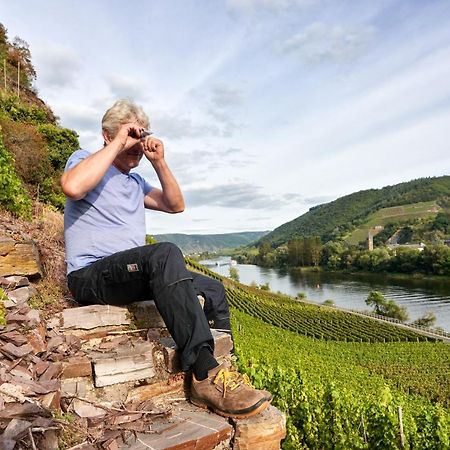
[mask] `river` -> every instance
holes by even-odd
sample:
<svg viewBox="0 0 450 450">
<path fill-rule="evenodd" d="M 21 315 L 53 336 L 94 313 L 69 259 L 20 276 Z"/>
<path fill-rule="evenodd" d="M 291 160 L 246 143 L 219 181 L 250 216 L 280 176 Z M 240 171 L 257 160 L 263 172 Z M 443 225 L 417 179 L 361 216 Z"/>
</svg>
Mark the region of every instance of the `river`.
<svg viewBox="0 0 450 450">
<path fill-rule="evenodd" d="M 303 292 L 309 301 L 321 303 L 328 299 L 333 300 L 338 307 L 366 311 L 371 309 L 364 303 L 370 291 L 375 290 L 382 292 L 386 297 L 395 301 L 400 305 L 406 307 L 411 321 L 423 316 L 427 311 L 433 311 L 437 319 L 435 325 L 450 333 L 450 282 L 437 280 L 417 279 L 410 277 L 403 279 L 392 279 L 379 274 L 349 274 L 325 272 L 297 271 L 284 271 L 279 269 L 265 268 L 254 265 L 242 264 L 232 266 L 237 269 L 241 283 L 248 284 L 254 282 L 260 285 L 268 283 L 271 291 L 284 293 L 295 297 L 299 292 Z M 216 260 L 202 261 L 208 268 L 224 276 L 229 276 L 230 258 L 223 257 Z"/>
</svg>

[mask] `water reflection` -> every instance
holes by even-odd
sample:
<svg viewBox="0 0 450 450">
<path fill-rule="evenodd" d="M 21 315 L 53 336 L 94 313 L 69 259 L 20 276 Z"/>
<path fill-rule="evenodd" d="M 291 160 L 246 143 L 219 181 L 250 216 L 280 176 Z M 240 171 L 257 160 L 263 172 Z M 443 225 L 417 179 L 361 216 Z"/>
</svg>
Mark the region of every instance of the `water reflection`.
<svg viewBox="0 0 450 450">
<path fill-rule="evenodd" d="M 294 296 L 301 292 L 305 293 L 308 299 L 314 302 L 321 303 L 328 299 L 332 299 L 337 306 L 359 310 L 368 310 L 365 300 L 371 290 L 381 291 L 386 297 L 395 300 L 398 304 L 407 308 L 411 321 L 423 316 L 427 311 L 433 311 L 437 317 L 436 326 L 442 327 L 445 331 L 450 331 L 450 282 L 421 279 L 412 277 L 397 279 L 392 279 L 379 274 L 347 274 L 320 272 L 304 272 L 297 270 L 285 271 L 277 269 L 264 268 L 253 265 L 238 264 L 234 266 L 238 271 L 241 282 L 245 284 L 255 283 L 259 285 L 269 283 L 270 289 L 275 292 L 279 291 Z M 209 267 L 223 276 L 229 276 L 229 265 L 222 265 Z M 225 264 L 222 258 L 221 264 Z"/>
</svg>

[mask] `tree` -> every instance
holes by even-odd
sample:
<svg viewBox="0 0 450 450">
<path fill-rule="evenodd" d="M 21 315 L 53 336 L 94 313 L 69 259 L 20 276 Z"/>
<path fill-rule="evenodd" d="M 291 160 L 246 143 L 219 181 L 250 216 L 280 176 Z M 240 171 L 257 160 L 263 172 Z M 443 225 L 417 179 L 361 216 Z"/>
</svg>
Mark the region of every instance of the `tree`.
<svg viewBox="0 0 450 450">
<path fill-rule="evenodd" d="M 267 240 L 261 242 L 258 249 L 258 255 L 257 259 L 259 264 L 263 266 L 266 264 L 266 260 L 269 253 L 271 252 L 272 248 L 270 244 Z"/>
<path fill-rule="evenodd" d="M 428 311 L 421 317 L 417 319 L 413 322 L 413 325 L 423 326 L 428 328 L 433 326 L 435 324 L 436 320 L 436 316 L 433 311 Z"/>
<path fill-rule="evenodd" d="M 450 247 L 443 245 L 437 245 L 435 246 L 427 246 L 422 253 L 422 258 L 424 266 L 425 271 L 432 274 L 441 275 L 450 275 Z"/>
<path fill-rule="evenodd" d="M 408 314 L 406 308 L 398 305 L 394 300 L 386 299 L 382 293 L 378 291 L 371 291 L 368 296 L 366 300 L 366 305 L 374 307 L 374 312 L 379 315 L 396 319 L 402 322 L 408 321 Z"/>
<path fill-rule="evenodd" d="M 229 273 L 231 279 L 237 282 L 239 282 L 240 281 L 238 269 L 236 267 L 230 266 Z"/>
<path fill-rule="evenodd" d="M 33 65 L 31 61 L 31 54 L 28 43 L 19 37 L 15 37 L 12 44 L 9 49 L 8 54 L 8 59 L 11 64 L 17 68 L 20 62 L 21 78 L 21 84 L 23 84 L 30 89 L 32 83 L 36 78 L 36 72 Z"/>
<path fill-rule="evenodd" d="M 310 256 L 311 262 L 313 266 L 318 266 L 320 261 L 322 249 L 322 244 L 320 239 L 321 238 L 317 236 L 309 239 L 310 243 Z"/>
</svg>

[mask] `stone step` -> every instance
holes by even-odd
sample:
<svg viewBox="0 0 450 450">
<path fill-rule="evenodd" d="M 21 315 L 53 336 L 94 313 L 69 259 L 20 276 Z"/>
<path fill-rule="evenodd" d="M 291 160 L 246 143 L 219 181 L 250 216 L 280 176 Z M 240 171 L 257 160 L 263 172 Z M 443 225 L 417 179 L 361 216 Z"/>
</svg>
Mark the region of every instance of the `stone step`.
<svg viewBox="0 0 450 450">
<path fill-rule="evenodd" d="M 105 335 L 111 331 L 118 331 L 130 328 L 131 322 L 131 317 L 126 308 L 107 305 L 91 305 L 87 306 L 77 307 L 63 310 L 59 319 L 59 325 L 62 332 L 66 334 L 72 334 L 78 336 L 87 338 Z"/>
<path fill-rule="evenodd" d="M 166 370 L 171 373 L 176 373 L 181 371 L 180 363 L 176 345 L 171 337 L 160 338 L 160 342 L 163 347 L 163 352 Z M 214 351 L 214 355 L 219 361 L 230 357 L 230 353 L 233 348 L 233 343 L 230 334 L 212 329 L 211 332 L 214 339 L 214 343 L 215 347 Z"/>
<path fill-rule="evenodd" d="M 196 450 L 228 449 L 239 450 L 279 450 L 281 441 L 286 437 L 286 419 L 284 414 L 271 405 L 263 412 L 247 419 L 227 419 L 205 410 L 200 409 L 185 401 L 181 401 L 174 405 L 172 415 L 169 419 L 158 419 L 152 426 L 152 430 L 156 433 L 148 434 L 137 433 L 121 446 L 119 448 L 125 450 L 142 450 L 150 448 L 154 450 L 173 450 L 177 449 Z"/>
<path fill-rule="evenodd" d="M 174 407 L 172 415 L 170 419 L 156 420 L 152 425 L 152 434 L 137 433 L 119 448 L 125 450 L 168 450 L 182 449 L 185 450 L 212 450 L 221 444 L 224 449 L 230 448 L 230 441 L 234 431 L 233 426 L 229 423 L 227 419 L 200 409 L 187 402 L 181 402 Z"/>
<path fill-rule="evenodd" d="M 286 437 L 286 419 L 284 414 L 272 405 L 261 413 L 251 418 L 245 419 L 232 419 L 231 421 L 235 429 L 233 444 L 233 450 L 252 450 L 256 449 L 263 450 L 279 450 L 280 446 L 280 441 Z"/>
<path fill-rule="evenodd" d="M 61 393 L 63 397 L 74 397 L 84 398 L 96 404 L 108 399 L 109 404 L 121 404 L 138 405 L 145 401 L 169 403 L 172 413 L 170 417 L 156 419 L 151 428 L 152 433 L 144 433 L 137 431 L 124 435 L 124 441 L 119 438 L 112 443 L 113 448 L 122 450 L 144 450 L 150 448 L 156 450 L 174 450 L 179 449 L 194 450 L 279 450 L 281 441 L 285 435 L 285 416 L 273 406 L 252 418 L 238 420 L 224 418 L 191 405 L 186 398 L 189 384 L 185 374 L 181 371 L 176 345 L 171 337 L 160 337 L 168 332 L 161 327 L 160 317 L 153 302 L 141 302 L 136 309 L 131 309 L 135 315 L 142 314 L 139 325 L 154 329 L 145 337 L 145 331 L 136 333 L 131 326 L 133 322 L 127 309 L 103 305 L 86 306 L 63 311 L 56 328 L 65 335 L 76 334 L 81 340 L 81 351 L 84 355 L 75 357 L 74 361 L 65 361 L 61 383 Z M 215 357 L 219 360 L 230 360 L 233 346 L 231 335 L 211 329 L 215 344 Z M 143 318 L 153 317 L 150 322 L 142 322 Z M 64 379 L 64 374 L 78 377 Z"/>
<path fill-rule="evenodd" d="M 100 387 L 107 386 L 124 382 L 143 380 L 147 378 L 153 378 L 156 374 L 153 359 L 153 351 L 154 345 L 149 342 L 141 340 L 136 340 L 127 345 L 119 346 L 104 353 L 98 350 L 94 350 L 88 353 L 88 357 L 92 362 L 95 387 Z"/>
</svg>

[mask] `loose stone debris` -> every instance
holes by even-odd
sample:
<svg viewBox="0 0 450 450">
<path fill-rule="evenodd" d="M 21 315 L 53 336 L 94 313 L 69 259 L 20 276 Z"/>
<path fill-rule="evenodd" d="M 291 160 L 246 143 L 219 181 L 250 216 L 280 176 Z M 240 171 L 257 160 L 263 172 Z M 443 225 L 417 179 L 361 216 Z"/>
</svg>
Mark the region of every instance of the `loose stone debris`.
<svg viewBox="0 0 450 450">
<path fill-rule="evenodd" d="M 9 276 L 0 278 L 0 286 L 8 295 L 0 303 L 5 309 L 6 324 L 0 326 L 0 450 L 57 450 L 62 448 L 70 450 L 128 450 L 181 448 L 202 450 L 259 448 L 260 450 L 278 448 L 285 432 L 285 417 L 273 407 L 255 420 L 248 419 L 240 426 L 238 421 L 231 421 L 195 407 L 186 401 L 188 378 L 180 370 L 176 346 L 161 323 L 153 302 L 135 305 L 129 311 L 138 311 L 137 318 L 125 308 L 97 305 L 66 309 L 46 322 L 37 311 L 29 306 L 29 300 L 36 292 L 26 277 Z M 229 334 L 212 331 L 216 344 L 215 355 L 220 360 L 230 361 L 232 342 Z M 141 322 L 144 317 L 154 317 L 154 325 Z"/>
</svg>

